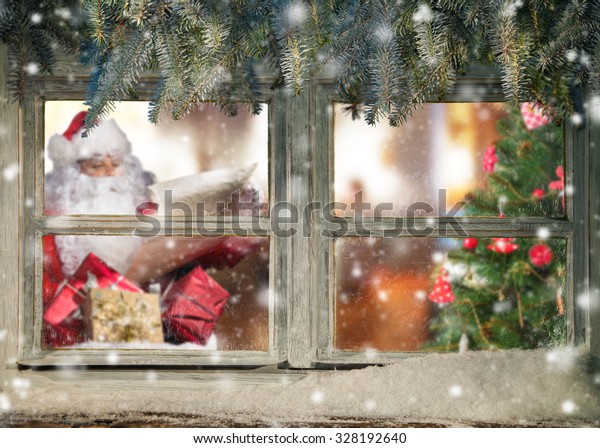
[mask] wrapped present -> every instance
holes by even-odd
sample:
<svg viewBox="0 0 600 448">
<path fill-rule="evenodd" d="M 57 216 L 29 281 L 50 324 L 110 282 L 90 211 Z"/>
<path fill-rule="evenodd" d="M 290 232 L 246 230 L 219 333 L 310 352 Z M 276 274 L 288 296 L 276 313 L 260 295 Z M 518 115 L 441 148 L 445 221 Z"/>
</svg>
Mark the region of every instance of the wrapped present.
<svg viewBox="0 0 600 448">
<path fill-rule="evenodd" d="M 45 342 L 47 346 L 63 346 L 84 341 L 86 336 L 83 332 L 83 311 L 80 305 L 86 300 L 88 291 L 92 288 L 107 288 L 140 293 L 142 290 L 122 276 L 119 272 L 110 267 L 91 252 L 82 262 L 72 277 L 61 284 L 54 296 L 45 306 L 43 317 L 44 325 Z"/>
<path fill-rule="evenodd" d="M 130 342 L 142 342 L 163 343 L 163 338 L 160 308 L 160 300 L 158 295 L 138 292 L 133 292 L 111 289 L 90 288 L 89 299 L 84 307 L 84 321 L 87 327 L 85 332 L 89 339 L 94 341 L 115 343 Z"/>
<path fill-rule="evenodd" d="M 192 342 L 203 345 L 207 342 L 212 332 L 213 328 L 230 296 L 228 292 L 224 289 L 199 266 L 177 281 L 173 281 L 164 292 L 163 299 L 163 322 L 165 333 L 165 340 L 174 343 Z"/>
</svg>

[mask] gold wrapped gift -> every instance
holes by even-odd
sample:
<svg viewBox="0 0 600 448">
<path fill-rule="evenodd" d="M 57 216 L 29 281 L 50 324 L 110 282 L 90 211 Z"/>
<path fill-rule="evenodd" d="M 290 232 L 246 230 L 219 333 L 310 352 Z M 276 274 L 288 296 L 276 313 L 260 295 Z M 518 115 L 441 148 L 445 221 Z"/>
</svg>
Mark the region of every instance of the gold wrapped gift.
<svg viewBox="0 0 600 448">
<path fill-rule="evenodd" d="M 108 289 L 90 288 L 88 306 L 86 312 L 87 334 L 90 340 L 101 342 L 117 343 L 128 342 L 140 342 L 163 343 L 163 338 L 159 298 L 158 294 L 151 294 Z"/>
</svg>

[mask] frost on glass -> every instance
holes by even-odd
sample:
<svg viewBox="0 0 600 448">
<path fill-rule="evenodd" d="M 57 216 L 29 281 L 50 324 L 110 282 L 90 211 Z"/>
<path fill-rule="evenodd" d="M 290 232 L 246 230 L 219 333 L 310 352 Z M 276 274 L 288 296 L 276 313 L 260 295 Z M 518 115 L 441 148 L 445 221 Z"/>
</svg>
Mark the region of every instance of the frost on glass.
<svg viewBox="0 0 600 448">
<path fill-rule="evenodd" d="M 268 351 L 269 311 L 271 302 L 269 286 L 269 238 L 241 237 L 160 237 L 146 238 L 119 236 L 49 235 L 43 237 L 43 345 L 47 348 L 146 348 L 202 350 L 241 350 Z"/>
<path fill-rule="evenodd" d="M 565 184 L 563 165 L 563 130 L 536 106 L 525 102 L 518 110 L 501 103 L 429 103 L 414 112 L 409 121 L 394 129 L 383 122 L 370 126 L 359 120 L 353 121 L 345 111 L 345 104 L 336 103 L 334 107 L 334 196 L 336 201 L 347 204 L 345 216 L 353 216 L 354 212 L 349 205 L 361 201 L 371 204 L 364 216 L 373 216 L 377 204 L 388 204 L 381 216 L 407 216 L 423 214 L 433 216 L 448 214 L 455 216 L 540 216 L 553 217 L 564 216 L 565 196 L 572 193 Z"/>
<path fill-rule="evenodd" d="M 550 347 L 563 345 L 565 341 L 565 240 L 552 238 L 413 239 L 343 238 L 335 242 L 335 310 L 334 347 L 339 350 L 364 351 L 455 351 Z"/>
<path fill-rule="evenodd" d="M 113 112 L 86 138 L 80 138 L 81 112 L 87 108 L 79 101 L 47 101 L 45 105 L 45 209 L 47 214 L 116 214 L 155 213 L 169 215 L 202 215 L 218 213 L 220 203 L 231 204 L 226 207 L 228 214 L 254 215 L 267 213 L 268 191 L 268 115 L 266 104 L 262 113 L 255 116 L 241 106 L 237 117 L 227 117 L 213 103 L 202 103 L 189 116 L 177 121 L 165 118 L 158 127 L 147 121 L 148 102 L 118 102 Z M 235 205 L 236 198 L 244 206 L 240 207 Z"/>
</svg>

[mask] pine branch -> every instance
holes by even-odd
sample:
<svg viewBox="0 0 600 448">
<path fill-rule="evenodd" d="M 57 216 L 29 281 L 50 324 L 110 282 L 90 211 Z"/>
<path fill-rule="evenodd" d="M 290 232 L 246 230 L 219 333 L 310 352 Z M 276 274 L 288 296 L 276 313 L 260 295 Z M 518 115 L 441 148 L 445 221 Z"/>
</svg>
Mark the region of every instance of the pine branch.
<svg viewBox="0 0 600 448">
<path fill-rule="evenodd" d="M 86 119 L 86 130 L 93 128 L 95 122 L 111 110 L 115 101 L 126 96 L 139 78 L 140 74 L 150 61 L 151 55 L 153 49 L 150 37 L 146 32 L 137 31 L 128 36 L 127 45 L 112 53 L 106 63 L 95 72 L 91 85 L 90 97 L 86 103 L 90 107 Z"/>
</svg>

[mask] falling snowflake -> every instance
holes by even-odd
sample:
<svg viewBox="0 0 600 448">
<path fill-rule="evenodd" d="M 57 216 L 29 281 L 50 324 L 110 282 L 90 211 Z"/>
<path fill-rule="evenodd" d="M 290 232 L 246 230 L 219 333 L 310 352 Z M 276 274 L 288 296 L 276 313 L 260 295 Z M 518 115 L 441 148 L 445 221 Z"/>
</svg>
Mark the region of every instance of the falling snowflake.
<svg viewBox="0 0 600 448">
<path fill-rule="evenodd" d="M 71 11 L 67 8 L 56 8 L 54 12 L 57 16 L 65 20 L 66 20 L 70 19 L 72 15 Z"/>
<path fill-rule="evenodd" d="M 323 392 L 319 391 L 314 391 L 316 392 L 313 392 L 310 398 L 312 403 L 318 405 L 322 403 L 323 403 L 325 397 L 324 396 Z"/>
<path fill-rule="evenodd" d="M 571 50 L 566 51 L 565 56 L 566 58 L 569 62 L 573 62 L 577 59 L 578 55 L 577 51 L 571 49 Z"/>
<path fill-rule="evenodd" d="M 292 2 L 287 8 L 285 12 L 287 20 L 290 26 L 298 26 L 302 24 L 306 19 L 308 15 L 307 9 L 302 3 L 298 2 Z"/>
<path fill-rule="evenodd" d="M 3 174 L 6 181 L 10 182 L 16 179 L 19 173 L 19 167 L 17 163 L 13 163 L 13 164 L 8 165 L 4 170 Z"/>
<path fill-rule="evenodd" d="M 28 75 L 32 76 L 37 75 L 39 72 L 39 68 L 40 70 L 39 64 L 38 64 L 34 62 L 31 62 L 24 66 L 25 71 Z"/>
<path fill-rule="evenodd" d="M 11 404 L 9 399 L 7 395 L 5 394 L 0 394 L 0 412 L 7 412 L 11 410 Z"/>
<path fill-rule="evenodd" d="M 23 400 L 27 398 L 28 393 L 31 386 L 31 382 L 29 379 L 21 378 L 17 377 L 12 380 L 12 387 L 14 391 L 19 398 Z"/>
<path fill-rule="evenodd" d="M 374 34 L 377 41 L 382 44 L 387 44 L 393 41 L 394 37 L 394 32 L 391 26 L 387 23 L 383 23 L 375 30 Z"/>
<path fill-rule="evenodd" d="M 108 363 L 109 364 L 113 365 L 117 363 L 119 361 L 119 357 L 117 353 L 113 352 L 111 352 L 106 355 L 106 359 Z"/>
<path fill-rule="evenodd" d="M 581 114 L 575 113 L 570 118 L 571 123 L 575 126 L 580 126 L 583 122 L 583 117 Z"/>
<path fill-rule="evenodd" d="M 425 4 L 426 3 L 421 3 L 416 11 L 413 15 L 413 21 L 417 23 L 427 22 L 431 22 L 433 19 L 433 15 L 429 5 Z"/>
<path fill-rule="evenodd" d="M 415 293 L 415 298 L 422 301 L 426 299 L 427 295 L 426 291 L 422 290 L 417 290 Z"/>
<path fill-rule="evenodd" d="M 369 411 L 373 411 L 375 410 L 377 406 L 375 401 L 371 399 L 369 399 L 365 401 L 364 406 L 365 410 Z"/>
<path fill-rule="evenodd" d="M 561 405 L 562 412 L 566 414 L 572 414 L 577 411 L 579 410 L 579 408 L 573 401 L 569 400 L 565 400 Z"/>
<path fill-rule="evenodd" d="M 549 367 L 553 369 L 557 369 L 564 372 L 567 372 L 573 369 L 573 368 L 577 363 L 579 356 L 577 349 L 573 347 L 561 347 L 549 351 L 546 355 L 546 361 Z"/>
<path fill-rule="evenodd" d="M 496 302 L 493 305 L 493 309 L 494 313 L 499 314 L 507 313 L 511 311 L 513 309 L 513 305 L 510 301 L 506 300 L 502 301 Z"/>
<path fill-rule="evenodd" d="M 432 259 L 434 263 L 439 264 L 443 262 L 445 258 L 444 253 L 440 252 L 434 252 L 432 256 Z"/>
<path fill-rule="evenodd" d="M 549 238 L 550 236 L 550 231 L 548 228 L 544 227 L 540 227 L 537 232 L 537 237 L 544 240 Z"/>
<path fill-rule="evenodd" d="M 352 270 L 352 276 L 357 278 L 362 276 L 362 268 L 361 270 L 360 266 L 356 265 Z"/>
<path fill-rule="evenodd" d="M 174 249 L 176 245 L 175 241 L 172 239 L 168 239 L 165 243 L 166 248 L 169 249 Z"/>
<path fill-rule="evenodd" d="M 449 395 L 456 398 L 461 397 L 463 394 L 463 390 L 461 386 L 459 385 L 452 385 L 448 391 Z"/>
<path fill-rule="evenodd" d="M 384 302 L 388 300 L 389 296 L 387 292 L 383 290 L 378 292 L 378 298 L 379 300 Z"/>
<path fill-rule="evenodd" d="M 31 15 L 30 19 L 33 24 L 40 24 L 43 18 L 42 14 L 36 12 Z"/>
<path fill-rule="evenodd" d="M 146 381 L 151 382 L 155 382 L 158 378 L 157 372 L 153 370 L 149 370 L 146 374 Z"/>
</svg>

